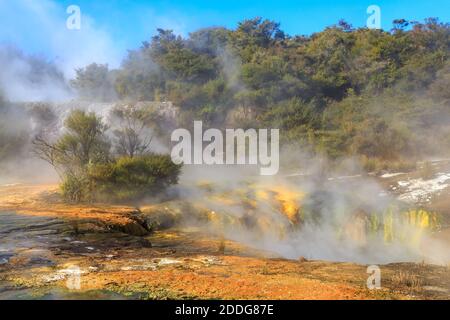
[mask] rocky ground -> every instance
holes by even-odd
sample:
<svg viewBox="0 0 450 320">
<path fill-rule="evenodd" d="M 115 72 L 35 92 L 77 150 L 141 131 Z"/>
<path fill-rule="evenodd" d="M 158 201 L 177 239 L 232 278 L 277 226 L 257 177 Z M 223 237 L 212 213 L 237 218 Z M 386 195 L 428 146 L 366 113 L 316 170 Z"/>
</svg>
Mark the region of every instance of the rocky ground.
<svg viewBox="0 0 450 320">
<path fill-rule="evenodd" d="M 259 251 L 205 232 L 198 228 L 167 223 L 165 228 L 154 228 L 150 221 L 154 222 L 155 211 L 148 208 L 137 209 L 133 207 L 102 205 L 69 205 L 61 202 L 55 185 L 12 185 L 0 187 L 0 299 L 175 299 L 370 299 L 450 299 L 450 268 L 446 266 L 435 266 L 422 263 L 400 263 L 381 266 L 381 290 L 367 290 L 367 266 L 348 263 L 337 263 L 321 261 L 293 260 L 280 259 L 275 253 Z"/>
</svg>

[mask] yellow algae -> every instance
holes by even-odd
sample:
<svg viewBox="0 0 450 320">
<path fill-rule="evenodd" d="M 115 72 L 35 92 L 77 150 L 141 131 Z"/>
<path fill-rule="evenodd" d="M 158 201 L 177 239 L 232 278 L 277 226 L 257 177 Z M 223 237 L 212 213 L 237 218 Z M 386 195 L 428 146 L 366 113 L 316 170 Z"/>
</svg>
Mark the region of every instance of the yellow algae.
<svg viewBox="0 0 450 320">
<path fill-rule="evenodd" d="M 371 215 L 369 224 L 370 232 L 371 235 L 375 235 L 378 231 L 380 222 L 379 219 L 378 215 L 376 213 Z"/>
<path fill-rule="evenodd" d="M 269 193 L 265 190 L 256 190 L 255 194 L 257 199 L 262 200 L 269 201 L 270 199 Z"/>
<path fill-rule="evenodd" d="M 408 222 L 410 226 L 412 226 L 416 227 L 420 229 L 428 229 L 433 230 L 437 228 L 438 226 L 438 221 L 437 216 L 434 212 L 429 212 L 423 209 L 411 209 L 405 213 Z"/>
<path fill-rule="evenodd" d="M 221 205 L 227 206 L 231 206 L 239 204 L 240 203 L 227 195 L 214 195 L 209 197 L 208 198 L 208 199 Z"/>
<path fill-rule="evenodd" d="M 208 213 L 208 220 L 215 226 L 221 229 L 228 227 L 235 229 L 241 228 L 245 229 L 250 228 L 258 231 L 262 234 L 271 234 L 283 239 L 296 230 L 297 226 L 309 219 L 310 213 L 307 207 L 302 208 L 302 203 L 306 194 L 295 187 L 281 183 L 249 183 L 241 187 L 219 192 L 212 192 L 206 197 L 218 212 L 212 211 Z M 401 210 L 397 205 L 393 204 L 383 211 L 369 213 L 359 210 L 355 211 L 349 215 L 344 212 L 340 215 L 336 214 L 329 223 L 335 226 L 337 239 L 350 239 L 361 245 L 367 244 L 370 238 L 381 236 L 386 244 L 399 241 L 415 246 L 420 242 L 424 234 L 437 228 L 437 215 L 422 209 L 415 209 Z M 338 218 L 343 216 L 349 218 L 342 221 Z"/>
<path fill-rule="evenodd" d="M 394 237 L 394 232 L 393 227 L 394 221 L 393 216 L 392 209 L 389 209 L 385 215 L 383 220 L 384 226 L 384 241 L 388 243 L 393 241 Z"/>
<path fill-rule="evenodd" d="M 262 200 L 275 202 L 277 206 L 286 217 L 292 222 L 298 222 L 298 216 L 300 209 L 300 201 L 304 198 L 305 194 L 289 187 L 284 185 L 273 185 L 271 186 L 261 186 L 256 192 L 258 199 Z M 273 195 L 273 200 L 269 199 L 271 194 Z"/>
</svg>

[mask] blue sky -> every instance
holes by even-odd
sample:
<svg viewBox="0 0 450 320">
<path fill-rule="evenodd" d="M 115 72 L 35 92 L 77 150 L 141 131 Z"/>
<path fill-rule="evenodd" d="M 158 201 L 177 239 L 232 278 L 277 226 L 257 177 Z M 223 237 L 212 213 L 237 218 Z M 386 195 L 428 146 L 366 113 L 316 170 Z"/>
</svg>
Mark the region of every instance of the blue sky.
<svg viewBox="0 0 450 320">
<path fill-rule="evenodd" d="M 381 8 L 382 29 L 390 29 L 394 18 L 403 18 L 413 20 L 422 20 L 427 17 L 438 17 L 441 21 L 450 22 L 450 0 L 430 0 L 426 1 L 410 0 L 334 0 L 315 1 L 311 0 L 263 0 L 253 1 L 223 0 L 219 1 L 211 0 L 170 1 L 165 0 L 29 0 L 0 0 L 0 17 L 2 24 L 0 31 L 0 43 L 14 44 L 27 53 L 41 54 L 67 65 L 69 72 L 73 67 L 87 63 L 94 59 L 99 62 L 107 62 L 114 66 L 119 64 L 127 49 L 137 48 L 143 40 L 147 40 L 153 35 L 157 27 L 173 29 L 177 33 L 184 35 L 201 27 L 214 26 L 224 26 L 233 29 L 238 22 L 244 19 L 259 16 L 280 22 L 283 30 L 289 34 L 311 34 L 335 23 L 342 18 L 357 27 L 365 25 L 368 16 L 366 10 L 369 5 L 376 4 Z M 66 8 L 71 4 L 79 5 L 82 13 L 82 27 L 80 31 L 66 30 L 64 21 L 67 17 Z"/>
<path fill-rule="evenodd" d="M 290 34 L 308 34 L 321 30 L 326 26 L 336 23 L 339 19 L 343 18 L 356 26 L 363 26 L 367 18 L 366 10 L 369 5 L 376 4 L 382 9 L 382 21 L 383 27 L 389 29 L 394 18 L 402 18 L 420 20 L 427 17 L 438 17 L 444 21 L 450 21 L 450 0 L 369 0 L 280 0 L 260 0 L 256 1 L 236 0 L 199 0 L 179 1 L 157 0 L 113 0 L 107 1 L 77 0 L 63 0 L 64 5 L 77 3 L 86 13 L 93 17 L 101 24 L 109 26 L 113 32 L 120 36 L 127 36 L 131 43 L 138 43 L 152 33 L 157 21 L 153 21 L 160 14 L 162 24 L 166 23 L 166 19 L 173 18 L 174 28 L 184 34 L 201 27 L 214 25 L 234 28 L 238 22 L 246 18 L 260 16 L 280 22 L 283 30 Z"/>
</svg>

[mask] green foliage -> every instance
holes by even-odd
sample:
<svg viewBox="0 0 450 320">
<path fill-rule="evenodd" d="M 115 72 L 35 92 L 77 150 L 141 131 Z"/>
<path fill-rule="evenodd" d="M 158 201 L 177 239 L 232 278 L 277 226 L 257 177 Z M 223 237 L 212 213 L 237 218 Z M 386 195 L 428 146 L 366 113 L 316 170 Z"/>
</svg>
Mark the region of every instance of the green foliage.
<svg viewBox="0 0 450 320">
<path fill-rule="evenodd" d="M 447 104 L 450 100 L 450 60 L 441 70 L 436 73 L 436 78 L 430 87 L 430 95 L 437 100 L 444 100 Z"/>
<path fill-rule="evenodd" d="M 165 75 L 161 67 L 154 62 L 147 47 L 143 47 L 138 51 L 130 51 L 127 57 L 123 63 L 123 68 L 116 73 L 115 89 L 120 98 L 136 100 L 160 100 L 160 91 L 164 91 L 165 83 Z"/>
<path fill-rule="evenodd" d="M 62 195 L 68 202 L 77 203 L 84 201 L 88 201 L 92 199 L 92 195 L 89 180 L 85 177 L 81 176 L 81 178 L 71 174 L 65 176 L 63 181 L 60 186 Z"/>
<path fill-rule="evenodd" d="M 230 41 L 232 46 L 239 52 L 240 56 L 244 62 L 248 62 L 252 60 L 252 56 L 257 52 L 259 48 L 269 48 L 274 45 L 277 41 L 281 41 L 285 39 L 285 33 L 279 29 L 280 24 L 269 20 L 264 20 L 259 17 L 255 17 L 257 18 L 245 20 L 239 23 L 236 31 L 230 34 Z"/>
<path fill-rule="evenodd" d="M 263 120 L 267 122 L 268 125 L 272 125 L 282 130 L 289 130 L 298 127 L 302 127 L 306 129 L 311 128 L 319 128 L 320 124 L 320 109 L 315 105 L 313 101 L 307 103 L 296 97 L 283 101 L 271 108 L 265 113 L 263 115 Z"/>
<path fill-rule="evenodd" d="M 91 101 L 112 101 L 116 96 L 114 88 L 114 73 L 109 70 L 108 65 L 102 65 L 94 63 L 76 70 L 76 77 L 71 81 L 71 85 L 77 90 L 80 97 Z"/>
<path fill-rule="evenodd" d="M 173 50 L 166 54 L 164 57 L 163 63 L 169 73 L 178 80 L 185 81 L 194 81 L 201 82 L 214 77 L 215 67 L 210 59 L 206 55 L 196 54 L 192 50 L 185 48 Z"/>
<path fill-rule="evenodd" d="M 286 66 L 282 59 L 278 57 L 274 56 L 267 56 L 269 57 L 264 57 L 259 61 L 252 62 L 247 64 L 243 65 L 242 72 L 242 77 L 244 84 L 250 88 L 257 89 L 267 87 L 272 85 L 276 82 L 281 81 L 286 71 Z"/>
<path fill-rule="evenodd" d="M 61 165 L 70 168 L 71 173 L 82 172 L 87 165 L 108 161 L 109 157 L 110 143 L 105 134 L 107 127 L 95 113 L 89 113 L 79 110 L 73 110 L 65 121 L 66 132 L 60 137 L 56 143 L 55 148 L 57 152 L 54 159 Z"/>
<path fill-rule="evenodd" d="M 257 17 L 240 22 L 234 30 L 222 28 L 205 28 L 194 32 L 185 38 L 175 35 L 172 30 L 157 29 L 158 33 L 137 50 L 130 51 L 121 68 L 114 72 L 114 86 L 120 98 L 139 100 L 170 100 L 181 109 L 180 124 L 187 125 L 194 119 L 200 119 L 214 126 L 246 125 L 282 128 L 281 137 L 285 143 L 309 143 L 316 152 L 326 153 L 333 158 L 355 155 L 372 159 L 376 162 L 401 161 L 430 154 L 443 156 L 450 153 L 450 112 L 449 79 L 450 25 L 431 18 L 418 22 L 396 19 L 391 31 L 375 30 L 364 28 L 356 29 L 344 21 L 309 36 L 288 36 L 280 28 L 279 23 Z M 88 68 L 79 72 L 80 78 L 87 78 Z M 106 74 L 97 66 L 92 74 Z M 244 117 L 233 117 L 240 112 Z"/>
<path fill-rule="evenodd" d="M 73 110 L 65 120 L 65 132 L 53 143 L 44 135 L 36 137 L 33 142 L 35 152 L 44 160 L 53 165 L 60 175 L 63 180 L 61 187 L 63 196 L 70 202 L 90 201 L 93 200 L 92 184 L 88 174 L 88 168 L 95 164 L 108 162 L 110 158 L 110 143 L 105 134 L 107 127 L 95 113 L 89 113 L 79 110 Z"/>
<path fill-rule="evenodd" d="M 68 202 L 105 201 L 130 201 L 157 194 L 163 191 L 169 186 L 177 183 L 182 166 L 174 164 L 168 155 L 149 154 L 139 131 L 134 131 L 131 136 L 128 130 L 135 130 L 136 126 L 132 125 L 133 121 L 139 121 L 138 128 L 144 128 L 149 119 L 147 114 L 140 109 L 130 108 L 116 108 L 113 113 L 118 118 L 123 120 L 128 126 L 119 126 L 119 131 L 128 135 L 127 137 L 136 139 L 131 149 L 127 144 L 124 154 L 129 155 L 115 158 L 110 152 L 111 143 L 106 134 L 107 127 L 95 113 L 89 113 L 79 110 L 75 110 L 70 113 L 65 122 L 65 132 L 53 143 L 39 136 L 34 142 L 36 151 L 42 158 L 54 166 L 60 174 L 62 179 L 61 190 L 64 197 Z M 118 144 L 115 149 L 125 146 Z M 129 154 L 132 149 L 132 155 Z"/>
<path fill-rule="evenodd" d="M 89 177 L 95 185 L 95 189 L 99 199 L 125 201 L 137 200 L 147 196 L 153 196 L 164 190 L 171 185 L 176 184 L 182 167 L 173 163 L 169 155 L 159 155 L 153 154 L 151 155 L 141 156 L 132 158 L 128 157 L 122 157 L 110 163 L 100 164 L 90 167 L 89 172 Z"/>
<path fill-rule="evenodd" d="M 115 139 L 115 150 L 118 155 L 131 157 L 148 153 L 152 139 L 150 132 L 149 126 L 157 121 L 157 117 L 153 113 L 146 109 L 137 107 L 133 105 L 127 105 L 125 106 L 116 106 L 111 112 L 112 123 L 117 123 L 116 128 L 113 132 Z"/>
</svg>

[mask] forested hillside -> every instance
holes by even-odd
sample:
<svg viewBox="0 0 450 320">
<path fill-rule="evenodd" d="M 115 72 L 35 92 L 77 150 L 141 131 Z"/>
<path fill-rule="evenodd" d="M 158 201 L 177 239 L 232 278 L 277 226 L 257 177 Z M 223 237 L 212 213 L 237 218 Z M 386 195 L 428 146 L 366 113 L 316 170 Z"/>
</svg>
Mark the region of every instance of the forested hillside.
<svg viewBox="0 0 450 320">
<path fill-rule="evenodd" d="M 82 99 L 98 101 L 139 101 L 144 100 L 171 101 L 181 110 L 180 125 L 190 127 L 194 119 L 203 119 L 205 126 L 244 128 L 252 127 L 279 128 L 282 142 L 296 144 L 315 152 L 323 153 L 332 158 L 356 155 L 369 170 L 383 167 L 385 163 L 401 165 L 421 159 L 447 156 L 450 150 L 450 25 L 432 18 L 419 22 L 395 20 L 391 31 L 373 30 L 365 28 L 356 29 L 344 21 L 309 36 L 289 36 L 282 31 L 278 23 L 259 18 L 242 21 L 234 30 L 217 27 L 201 29 L 183 38 L 168 30 L 157 29 L 157 34 L 139 48 L 128 53 L 119 69 L 110 70 L 107 65 L 93 64 L 78 70 L 71 84 Z"/>
</svg>

